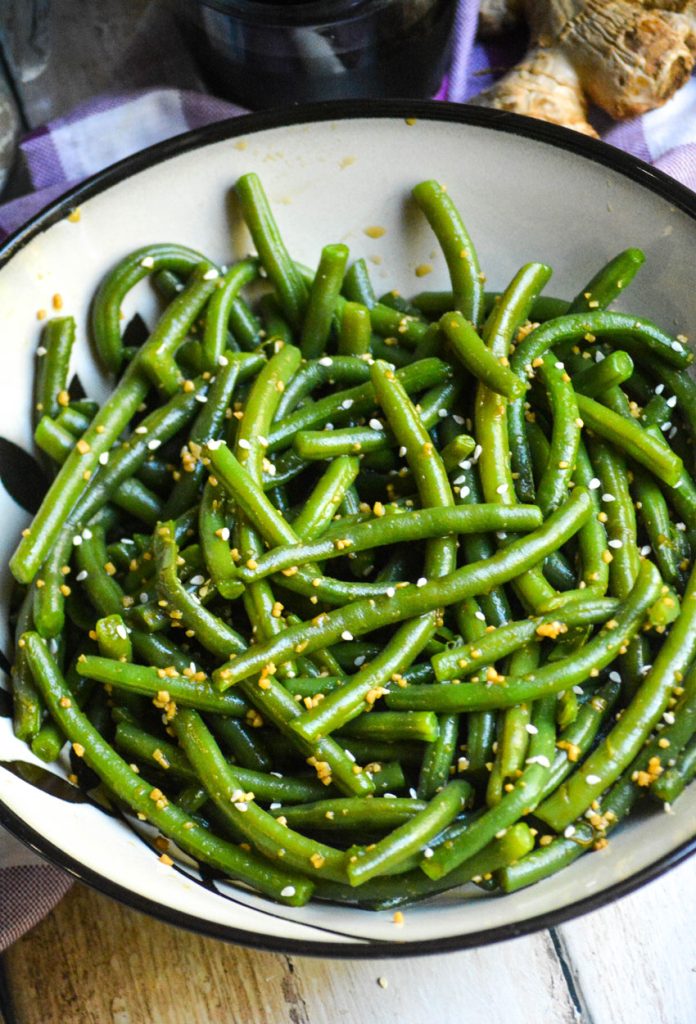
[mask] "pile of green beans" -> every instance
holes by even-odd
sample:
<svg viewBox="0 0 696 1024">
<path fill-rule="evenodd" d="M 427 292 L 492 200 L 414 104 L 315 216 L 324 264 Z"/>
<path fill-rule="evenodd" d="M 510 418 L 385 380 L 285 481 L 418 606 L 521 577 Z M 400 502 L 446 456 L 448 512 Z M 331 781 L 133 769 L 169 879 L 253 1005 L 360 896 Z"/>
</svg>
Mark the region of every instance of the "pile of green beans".
<svg viewBox="0 0 696 1024">
<path fill-rule="evenodd" d="M 34 402 L 35 440 L 54 476 L 49 491 L 13 555 L 16 654 L 13 675 L 15 733 L 44 761 L 70 757 L 70 781 L 95 785 L 159 831 L 157 854 L 172 865 L 179 849 L 272 899 L 297 907 L 314 898 L 386 911 L 470 882 L 508 892 L 545 878 L 587 851 L 603 848 L 612 829 L 642 799 L 671 805 L 696 774 L 696 484 L 693 480 L 696 385 L 688 374 L 689 346 L 645 318 L 609 310 L 645 259 L 636 248 L 618 254 L 569 301 L 542 295 L 552 270 L 540 262 L 525 264 L 502 293 L 485 293 L 474 245 L 447 190 L 431 180 L 415 186 L 412 198 L 438 239 L 452 281 L 449 291 L 376 297 L 365 264 L 340 243 L 325 245 L 314 272 L 292 260 L 257 175 L 248 173 L 234 187 L 257 254 L 224 268 L 184 245 L 156 244 L 127 255 L 104 279 L 92 304 L 91 339 L 114 388 L 103 405 L 70 396 L 70 360 L 77 327 L 69 315 L 48 321 L 41 334 Z M 124 346 L 120 308 L 131 288 L 148 277 L 162 302 L 159 315 L 141 348 Z"/>
</svg>

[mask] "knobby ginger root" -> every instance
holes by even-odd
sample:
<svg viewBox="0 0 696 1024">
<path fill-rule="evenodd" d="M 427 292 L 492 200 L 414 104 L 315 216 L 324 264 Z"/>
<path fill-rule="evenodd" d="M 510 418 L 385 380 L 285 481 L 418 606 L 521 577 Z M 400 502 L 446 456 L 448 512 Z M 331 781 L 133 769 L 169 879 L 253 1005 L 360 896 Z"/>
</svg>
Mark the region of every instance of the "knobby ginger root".
<svg viewBox="0 0 696 1024">
<path fill-rule="evenodd" d="M 587 104 L 589 99 L 616 118 L 632 117 L 664 104 L 689 78 L 696 59 L 696 0 L 482 0 L 480 16 L 481 31 L 486 34 L 509 27 L 522 16 L 527 20 L 531 34 L 530 49 L 522 61 L 491 87 L 470 102 L 527 115 L 570 127 L 589 135 L 597 135 L 587 118 Z"/>
</svg>

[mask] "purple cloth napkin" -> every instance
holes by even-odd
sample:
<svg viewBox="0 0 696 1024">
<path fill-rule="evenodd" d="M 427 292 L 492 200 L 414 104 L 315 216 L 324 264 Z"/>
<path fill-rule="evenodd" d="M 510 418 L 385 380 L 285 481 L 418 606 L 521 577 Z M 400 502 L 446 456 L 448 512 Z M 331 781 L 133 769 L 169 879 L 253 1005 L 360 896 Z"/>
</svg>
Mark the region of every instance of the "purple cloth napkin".
<svg viewBox="0 0 696 1024">
<path fill-rule="evenodd" d="M 34 192 L 0 207 L 0 239 L 6 237 L 46 204 L 76 184 L 110 164 L 159 141 L 244 112 L 241 108 L 208 95 L 168 87 L 98 97 L 69 114 L 37 129 L 25 137 L 21 144 Z M 656 166 L 689 187 L 696 189 L 696 79 L 692 80 L 662 109 L 617 125 L 605 120 L 604 140 Z M 37 860 L 0 829 L 0 952 L 41 919 L 65 893 L 72 882 L 63 872 Z M 483 44 L 475 41 L 478 4 L 475 0 L 459 0 L 453 57 L 449 72 L 436 98 L 461 103 L 488 86 L 524 53 L 525 41 L 522 32 Z"/>
</svg>

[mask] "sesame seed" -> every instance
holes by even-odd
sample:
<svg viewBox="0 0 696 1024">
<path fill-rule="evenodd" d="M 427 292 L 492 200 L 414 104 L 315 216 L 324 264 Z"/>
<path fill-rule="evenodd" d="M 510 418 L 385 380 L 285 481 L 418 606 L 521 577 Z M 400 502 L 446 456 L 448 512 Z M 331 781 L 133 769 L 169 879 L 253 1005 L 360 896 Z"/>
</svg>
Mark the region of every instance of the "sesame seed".
<svg viewBox="0 0 696 1024">
<path fill-rule="evenodd" d="M 609 493 L 604 493 L 602 496 L 602 501 L 607 502 L 605 503 L 610 503 L 616 500 L 614 495 L 613 495 Z"/>
<path fill-rule="evenodd" d="M 598 775 L 591 774 L 586 777 L 587 784 L 593 786 L 598 784 L 601 782 L 601 778 Z"/>
<path fill-rule="evenodd" d="M 153 451 L 157 449 L 161 446 L 162 442 L 157 439 L 153 439 L 147 442 L 147 446 L 148 450 Z"/>
<path fill-rule="evenodd" d="M 353 635 L 350 631 L 346 630 L 344 630 L 341 635 L 341 638 L 345 641 L 351 641 L 354 639 Z"/>
<path fill-rule="evenodd" d="M 427 583 L 427 579 L 423 577 L 421 577 L 416 581 L 416 586 L 420 588 L 421 587 L 425 586 Z"/>
<path fill-rule="evenodd" d="M 333 365 L 333 358 L 325 356 L 318 360 L 319 364 L 326 367 L 329 367 Z"/>
<path fill-rule="evenodd" d="M 77 575 L 75 578 L 77 582 L 81 582 L 85 579 L 87 578 L 88 574 L 86 570 L 81 570 Z"/>
<path fill-rule="evenodd" d="M 238 447 L 244 450 L 251 450 L 251 445 L 249 441 L 243 438 L 237 441 Z"/>
<path fill-rule="evenodd" d="M 496 489 L 496 493 L 503 495 L 508 489 L 508 483 L 504 483 L 499 485 Z"/>
<path fill-rule="evenodd" d="M 219 272 L 216 268 L 212 267 L 203 274 L 203 280 L 209 281 L 210 280 L 216 280 L 219 276 Z"/>
<path fill-rule="evenodd" d="M 608 546 L 615 549 L 619 549 L 623 547 L 623 542 L 618 539 L 613 539 L 608 541 Z"/>
<path fill-rule="evenodd" d="M 531 723 L 527 723 L 525 727 L 526 731 L 531 735 L 536 735 L 538 732 L 538 728 Z"/>
<path fill-rule="evenodd" d="M 284 887 L 281 891 L 280 895 L 285 898 L 289 898 L 295 895 L 296 891 L 295 886 L 289 885 Z"/>
<path fill-rule="evenodd" d="M 565 838 L 570 838 L 574 835 L 576 831 L 575 826 L 571 824 L 567 826 L 563 833 Z"/>
<path fill-rule="evenodd" d="M 142 259 L 140 264 L 142 268 L 148 269 L 152 269 L 154 266 L 154 258 L 151 256 L 147 256 Z"/>
<path fill-rule="evenodd" d="M 595 477 L 591 479 L 588 486 L 590 490 L 595 490 L 601 487 L 601 483 L 599 479 Z"/>
<path fill-rule="evenodd" d="M 383 425 L 380 420 L 376 419 L 377 418 L 373 418 L 369 420 L 368 426 L 373 430 L 379 431 L 383 430 Z"/>
</svg>

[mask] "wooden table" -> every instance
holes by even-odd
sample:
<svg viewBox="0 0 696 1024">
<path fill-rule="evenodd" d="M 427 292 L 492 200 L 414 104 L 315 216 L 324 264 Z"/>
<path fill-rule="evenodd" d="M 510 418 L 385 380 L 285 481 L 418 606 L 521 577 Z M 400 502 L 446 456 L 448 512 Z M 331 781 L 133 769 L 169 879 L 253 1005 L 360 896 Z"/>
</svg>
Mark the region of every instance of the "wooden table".
<svg viewBox="0 0 696 1024">
<path fill-rule="evenodd" d="M 696 1023 L 696 872 L 693 860 L 616 904 L 559 928 L 484 949 L 404 961 L 325 961 L 249 951 L 186 933 L 148 919 L 78 885 L 43 923 L 11 948 L 0 961 L 0 1024 L 364 1024 L 417 1024 L 433 1020 L 440 1024 L 681 1024 Z M 148 20 L 148 40 L 166 39 L 166 12 L 160 0 L 52 0 L 52 58 L 43 76 L 25 83 L 7 58 L 25 129 L 62 114 L 99 91 L 163 84 L 199 88 L 196 72 L 178 54 L 150 52 L 149 59 L 124 66 L 123 56 Z M 22 190 L 21 168 L 14 179 L 13 192 Z"/>
</svg>

